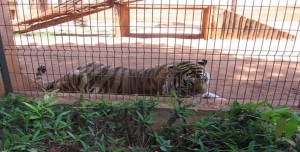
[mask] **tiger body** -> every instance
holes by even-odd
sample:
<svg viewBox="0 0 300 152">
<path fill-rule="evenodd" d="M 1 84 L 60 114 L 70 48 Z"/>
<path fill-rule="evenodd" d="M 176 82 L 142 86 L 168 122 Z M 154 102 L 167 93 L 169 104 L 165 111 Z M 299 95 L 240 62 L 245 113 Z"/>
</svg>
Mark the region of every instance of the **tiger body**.
<svg viewBox="0 0 300 152">
<path fill-rule="evenodd" d="M 206 60 L 200 60 L 196 62 L 185 61 L 162 65 L 146 69 L 132 69 L 120 66 L 107 66 L 97 61 L 89 63 L 83 66 L 79 67 L 75 70 L 70 72 L 59 79 L 49 82 L 43 83 L 42 86 L 45 90 L 50 91 L 56 89 L 63 91 L 73 92 L 94 93 L 127 94 L 152 95 L 163 94 L 167 96 L 173 94 L 170 92 L 175 91 L 180 96 L 196 96 L 204 94 L 208 91 L 209 75 L 205 70 Z M 42 79 L 42 75 L 45 71 L 41 71 L 42 67 L 39 67 L 37 75 L 37 79 Z"/>
</svg>

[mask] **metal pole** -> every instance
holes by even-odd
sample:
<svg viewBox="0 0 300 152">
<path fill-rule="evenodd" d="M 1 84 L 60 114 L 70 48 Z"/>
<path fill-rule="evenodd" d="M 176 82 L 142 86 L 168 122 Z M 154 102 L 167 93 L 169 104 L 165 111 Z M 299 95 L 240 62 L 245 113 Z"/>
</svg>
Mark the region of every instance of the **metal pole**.
<svg viewBox="0 0 300 152">
<path fill-rule="evenodd" d="M 9 75 L 9 73 L 6 60 L 5 55 L 4 47 L 2 42 L 1 33 L 0 34 L 0 68 L 1 66 L 0 71 L 1 69 L 0 75 L 2 72 L 4 85 L 5 91 L 6 93 L 11 92 L 13 92 L 11 83 Z"/>
</svg>

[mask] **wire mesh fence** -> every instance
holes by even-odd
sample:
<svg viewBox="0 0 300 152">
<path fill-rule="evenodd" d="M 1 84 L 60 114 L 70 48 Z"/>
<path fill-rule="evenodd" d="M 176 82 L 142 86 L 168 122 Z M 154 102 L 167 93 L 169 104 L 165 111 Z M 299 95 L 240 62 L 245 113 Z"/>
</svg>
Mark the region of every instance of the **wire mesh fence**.
<svg viewBox="0 0 300 152">
<path fill-rule="evenodd" d="M 40 65 L 44 65 L 48 68 L 42 79 L 46 81 L 53 81 L 64 77 L 67 73 L 93 61 L 99 61 L 106 66 L 114 69 L 115 74 L 106 75 L 110 86 L 116 85 L 123 87 L 138 89 L 138 86 L 132 86 L 133 83 L 123 83 L 122 72 L 118 72 L 118 67 L 133 69 L 145 69 L 187 61 L 194 63 L 202 59 L 207 59 L 206 72 L 210 72 L 209 92 L 221 98 L 199 99 L 195 100 L 209 100 L 213 103 L 219 104 L 226 100 L 231 101 L 236 99 L 241 102 L 269 100 L 273 105 L 281 105 L 298 106 L 300 99 L 300 87 L 299 49 L 296 45 L 299 40 L 298 36 L 300 13 L 300 2 L 296 0 L 290 1 L 236 1 L 232 0 L 224 1 L 172 1 L 146 0 L 142 1 L 128 0 L 70 0 L 64 1 L 56 0 L 23 0 L 9 1 L 3 0 L 1 4 L 0 30 L 7 64 L 3 65 L 8 67 L 12 91 L 16 93 L 24 92 L 28 95 L 34 95 L 44 93 L 37 88 L 36 74 Z M 135 96 L 129 93 L 113 93 L 90 93 L 89 96 L 106 97 L 110 99 L 121 99 Z M 76 96 L 80 91 L 72 89 L 64 93 L 64 97 Z M 152 79 L 143 83 L 155 88 L 162 87 Z M 162 93 L 161 89 L 153 89 L 152 95 L 156 91 Z M 141 77 L 150 76 L 144 71 Z M 117 74 L 121 80 L 113 80 Z M 138 77 L 138 75 L 129 74 L 129 77 Z M 144 90 L 150 86 L 142 86 Z M 76 85 L 81 85 L 79 80 Z M 182 75 L 179 79 L 184 79 Z"/>
</svg>

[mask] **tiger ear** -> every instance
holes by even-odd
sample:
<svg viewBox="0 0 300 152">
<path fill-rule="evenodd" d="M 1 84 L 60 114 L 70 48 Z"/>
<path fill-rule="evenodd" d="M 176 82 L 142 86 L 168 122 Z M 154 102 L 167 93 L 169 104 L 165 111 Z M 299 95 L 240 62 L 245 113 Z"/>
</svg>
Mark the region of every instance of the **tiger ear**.
<svg viewBox="0 0 300 152">
<path fill-rule="evenodd" d="M 169 64 L 170 65 L 167 65 L 166 69 L 168 70 L 166 71 L 173 72 L 175 67 L 174 64 Z"/>
<path fill-rule="evenodd" d="M 174 67 L 174 65 L 172 64 L 168 65 L 167 66 L 168 69 L 173 69 Z"/>
<path fill-rule="evenodd" d="M 167 69 L 170 70 L 174 69 L 174 64 L 169 64 L 168 66 L 167 64 Z"/>
<path fill-rule="evenodd" d="M 198 64 L 204 65 L 204 67 L 207 63 L 207 60 L 205 59 L 201 59 L 203 60 L 198 60 Z"/>
</svg>

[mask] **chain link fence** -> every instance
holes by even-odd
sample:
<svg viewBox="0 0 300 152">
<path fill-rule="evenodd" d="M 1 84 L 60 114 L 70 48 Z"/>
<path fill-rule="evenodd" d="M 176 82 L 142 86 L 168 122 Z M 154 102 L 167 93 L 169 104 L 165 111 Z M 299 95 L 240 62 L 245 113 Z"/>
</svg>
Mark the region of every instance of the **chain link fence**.
<svg viewBox="0 0 300 152">
<path fill-rule="evenodd" d="M 185 61 L 196 62 L 201 59 L 207 59 L 206 71 L 210 73 L 209 92 L 221 98 L 203 99 L 195 96 L 194 99 L 217 105 L 234 100 L 241 102 L 269 100 L 273 105 L 285 105 L 297 107 L 300 101 L 300 79 L 299 56 L 300 50 L 297 46 L 298 39 L 300 12 L 300 1 L 294 0 L 281 1 L 277 0 L 259 1 L 250 0 L 206 1 L 191 0 L 185 1 L 172 1 L 146 0 L 142 1 L 130 0 L 47 0 L 21 0 L 9 1 L 5 0 L 0 2 L 0 28 L 3 45 L 0 49 L 3 53 L 0 59 L 7 62 L 1 62 L 3 81 L 1 85 L 6 87 L 6 91 L 11 91 L 15 93 L 24 93 L 29 96 L 44 94 L 37 88 L 36 77 L 37 70 L 40 65 L 45 65 L 48 71 L 43 76 L 43 80 L 50 81 L 59 79 L 66 74 L 91 61 L 99 61 L 106 65 L 115 67 L 122 66 L 131 69 L 144 69 L 166 64 Z M 105 97 L 113 100 L 129 98 L 136 95 L 120 94 L 99 94 L 89 93 L 88 97 Z M 77 96 L 81 92 L 62 92 L 62 97 L 67 98 Z M 3 71 L 3 67 L 7 67 L 8 71 Z"/>
</svg>

